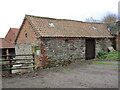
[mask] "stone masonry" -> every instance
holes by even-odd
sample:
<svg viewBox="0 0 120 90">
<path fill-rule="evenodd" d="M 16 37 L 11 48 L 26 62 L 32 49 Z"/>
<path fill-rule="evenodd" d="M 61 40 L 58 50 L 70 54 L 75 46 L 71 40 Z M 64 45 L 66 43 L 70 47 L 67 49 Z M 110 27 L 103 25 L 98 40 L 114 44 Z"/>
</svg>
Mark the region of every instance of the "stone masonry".
<svg viewBox="0 0 120 90">
<path fill-rule="evenodd" d="M 50 62 L 55 64 L 65 62 L 70 60 L 71 61 L 83 59 L 85 58 L 85 40 L 53 40 L 55 39 L 51 40 L 53 39 L 50 40 L 45 42 L 44 45 L 46 50 L 46 54 L 47 58 Z"/>
<path fill-rule="evenodd" d="M 22 54 L 32 54 L 33 53 L 32 50 L 32 46 L 38 45 L 38 42 L 34 42 L 32 43 L 26 43 L 16 44 L 16 48 L 14 49 L 16 49 L 16 53 L 17 55 Z"/>
<path fill-rule="evenodd" d="M 44 38 L 43 42 L 44 42 L 42 46 L 44 47 L 45 51 L 45 53 L 42 52 L 43 51 L 44 51 L 41 46 L 41 52 L 40 58 L 42 56 L 46 56 L 46 58 L 43 57 L 43 59 L 46 59 L 41 61 L 45 62 L 43 61 L 49 61 L 51 65 L 61 63 L 68 61 L 73 61 L 78 60 L 85 59 L 85 39 L 77 38 L 78 39 L 74 38 L 63 38 L 65 39 L 57 38 L 47 38 L 49 39 Z M 97 53 L 103 51 L 108 51 L 108 47 L 112 46 L 112 42 L 111 39 L 95 39 L 96 43 L 95 47 L 96 53 L 96 57 L 97 55 Z M 30 54 L 34 53 L 32 51 L 32 46 L 38 45 L 38 42 L 33 42 L 35 43 L 27 43 L 17 44 L 16 47 L 16 54 Z M 43 55 L 44 54 L 46 55 Z"/>
<path fill-rule="evenodd" d="M 97 53 L 103 51 L 108 52 L 108 47 L 109 47 L 113 46 L 112 39 L 106 39 L 108 38 L 104 39 L 96 39 L 96 56 L 97 54 Z"/>
</svg>

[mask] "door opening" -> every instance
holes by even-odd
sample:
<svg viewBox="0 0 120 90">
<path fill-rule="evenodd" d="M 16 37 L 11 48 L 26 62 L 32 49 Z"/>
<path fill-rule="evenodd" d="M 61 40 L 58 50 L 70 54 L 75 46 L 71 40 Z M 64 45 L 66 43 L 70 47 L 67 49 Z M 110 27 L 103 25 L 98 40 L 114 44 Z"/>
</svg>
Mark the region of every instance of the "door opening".
<svg viewBox="0 0 120 90">
<path fill-rule="evenodd" d="M 86 44 L 85 57 L 86 60 L 90 59 L 94 59 L 95 57 L 95 39 L 89 38 L 91 39 L 86 39 Z"/>
</svg>

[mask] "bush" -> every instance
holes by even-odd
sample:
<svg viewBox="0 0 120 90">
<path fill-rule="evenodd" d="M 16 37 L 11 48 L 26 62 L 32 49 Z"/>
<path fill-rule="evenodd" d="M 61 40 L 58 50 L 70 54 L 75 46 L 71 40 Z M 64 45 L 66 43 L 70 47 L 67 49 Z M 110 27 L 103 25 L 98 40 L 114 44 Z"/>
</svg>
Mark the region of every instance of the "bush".
<svg viewBox="0 0 120 90">
<path fill-rule="evenodd" d="M 114 60 L 119 60 L 119 58 L 120 52 L 114 51 L 116 52 L 99 52 L 97 58 L 101 59 Z"/>
<path fill-rule="evenodd" d="M 100 52 L 99 52 L 97 56 L 97 58 L 102 59 L 106 59 L 107 55 L 107 52 L 102 52 L 104 51 Z"/>
</svg>

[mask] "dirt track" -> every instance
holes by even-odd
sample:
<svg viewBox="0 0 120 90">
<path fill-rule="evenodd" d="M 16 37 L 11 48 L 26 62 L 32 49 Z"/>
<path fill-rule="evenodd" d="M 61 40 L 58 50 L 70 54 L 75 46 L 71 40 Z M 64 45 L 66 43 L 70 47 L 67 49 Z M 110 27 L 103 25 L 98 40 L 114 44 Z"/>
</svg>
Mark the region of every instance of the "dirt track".
<svg viewBox="0 0 120 90">
<path fill-rule="evenodd" d="M 79 62 L 75 63 L 65 67 L 60 67 L 48 69 L 38 70 L 34 72 L 20 76 L 5 78 L 5 76 L 2 80 L 3 84 L 3 88 L 118 88 L 118 65 L 105 65 L 101 64 L 83 63 L 81 63 Z M 112 63 L 114 63 L 113 61 Z"/>
</svg>

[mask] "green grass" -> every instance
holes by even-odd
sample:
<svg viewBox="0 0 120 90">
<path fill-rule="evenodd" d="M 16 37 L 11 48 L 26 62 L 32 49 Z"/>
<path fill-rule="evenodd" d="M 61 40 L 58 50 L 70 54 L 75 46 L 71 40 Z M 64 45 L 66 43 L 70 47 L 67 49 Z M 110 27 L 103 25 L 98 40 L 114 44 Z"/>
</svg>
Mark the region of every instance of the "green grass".
<svg viewBox="0 0 120 90">
<path fill-rule="evenodd" d="M 119 53 L 117 52 L 109 52 L 107 55 L 106 59 L 113 60 L 119 60 L 120 51 Z"/>
<path fill-rule="evenodd" d="M 120 65 L 120 64 L 116 63 L 109 63 L 101 61 L 96 61 L 92 63 L 94 64 L 98 64 L 111 65 Z"/>
<path fill-rule="evenodd" d="M 120 59 L 120 52 L 114 51 L 116 52 L 108 52 L 110 53 L 104 52 L 99 52 L 97 58 L 101 59 L 112 60 L 120 60 L 119 57 Z"/>
<path fill-rule="evenodd" d="M 71 71 L 71 69 L 69 68 L 64 68 L 63 71 Z"/>
<path fill-rule="evenodd" d="M 111 69 L 114 70 L 120 70 L 120 69 Z"/>
</svg>

